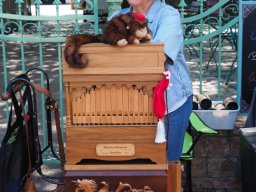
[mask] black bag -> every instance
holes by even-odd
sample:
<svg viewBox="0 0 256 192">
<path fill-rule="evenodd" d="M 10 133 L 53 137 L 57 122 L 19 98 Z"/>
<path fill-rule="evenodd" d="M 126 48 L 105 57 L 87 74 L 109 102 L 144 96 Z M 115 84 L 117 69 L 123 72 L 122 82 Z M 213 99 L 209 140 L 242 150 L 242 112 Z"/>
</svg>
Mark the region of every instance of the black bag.
<svg viewBox="0 0 256 192">
<path fill-rule="evenodd" d="M 12 104 L 10 111 L 7 130 L 5 135 L 2 141 L 0 149 L 0 168 L 1 172 L 0 177 L 0 192 L 17 192 L 21 191 L 22 187 L 22 181 L 24 177 L 27 173 L 28 167 L 27 152 L 26 139 L 26 135 L 23 123 L 22 111 L 12 90 L 11 92 Z M 13 106 L 16 115 L 16 119 L 12 124 L 12 120 Z"/>
<path fill-rule="evenodd" d="M 10 111 L 7 129 L 6 133 L 2 141 L 0 149 L 0 192 L 17 192 L 24 191 L 23 187 L 30 177 L 31 179 L 31 174 L 36 170 L 43 179 L 51 183 L 59 185 L 63 185 L 63 176 L 52 177 L 43 174 L 41 167 L 43 163 L 42 155 L 46 150 L 50 149 L 54 157 L 62 163 L 62 166 L 65 161 L 64 150 L 59 121 L 57 102 L 53 99 L 49 90 L 49 80 L 47 74 L 42 69 L 32 68 L 25 73 L 18 76 L 11 81 L 6 89 L 6 93 L 1 96 L 2 100 L 8 100 L 10 97 L 12 103 Z M 47 117 L 47 127 L 48 145 L 42 149 L 41 149 L 38 131 L 36 92 L 36 90 L 47 96 L 45 106 Z M 39 85 L 31 82 L 28 76 L 28 73 L 34 70 L 39 70 L 44 74 L 47 80 L 47 89 L 45 89 Z M 54 150 L 52 136 L 51 113 L 54 111 L 58 138 L 60 157 L 58 157 Z M 15 116 L 16 120 L 12 123 L 12 116 Z M 15 114 L 12 113 L 14 108 Z"/>
</svg>

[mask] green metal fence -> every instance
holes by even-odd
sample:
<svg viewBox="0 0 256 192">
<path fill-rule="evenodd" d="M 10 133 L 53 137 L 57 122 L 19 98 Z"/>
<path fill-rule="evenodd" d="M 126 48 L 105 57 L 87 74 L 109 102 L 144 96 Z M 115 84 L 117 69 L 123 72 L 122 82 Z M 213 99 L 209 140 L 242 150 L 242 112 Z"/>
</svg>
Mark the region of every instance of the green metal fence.
<svg viewBox="0 0 256 192">
<path fill-rule="evenodd" d="M 210 64 L 213 63 L 216 68 L 216 79 L 218 80 L 216 84 L 217 95 L 215 99 L 221 100 L 226 96 L 225 92 L 220 88 L 225 85 L 228 86 L 231 77 L 236 72 L 237 58 L 238 17 L 238 1 L 224 0 L 220 1 L 212 0 L 208 0 L 192 1 L 189 8 L 185 8 L 186 2 L 182 0 L 179 6 L 182 14 L 185 40 L 185 46 L 191 51 L 195 52 L 199 58 L 198 62 L 199 68 L 199 92 L 203 92 L 203 85 L 204 79 L 208 74 L 206 73 L 209 69 Z M 222 78 L 223 64 L 226 58 L 223 58 L 224 52 L 224 46 L 229 46 L 234 54 L 233 58 L 228 55 L 228 59 L 232 59 L 231 64 L 226 70 L 229 74 L 224 74 L 225 78 Z"/>
<path fill-rule="evenodd" d="M 55 96 L 59 101 L 62 130 L 64 130 L 64 111 L 62 75 L 62 64 L 61 46 L 65 41 L 66 36 L 71 34 L 94 33 L 99 33 L 98 6 L 98 1 L 96 0 L 87 1 L 86 9 L 80 9 L 80 0 L 73 0 L 74 6 L 73 10 L 70 5 L 62 5 L 59 0 L 54 0 L 52 5 L 42 5 L 41 0 L 35 0 L 33 5 L 31 5 L 31 15 L 27 15 L 24 9 L 25 5 L 23 0 L 16 0 L 12 7 L 16 6 L 17 13 L 11 14 L 4 10 L 5 1 L 0 0 L 0 19 L 1 63 L 1 67 L 3 70 L 1 72 L 1 92 L 2 94 L 10 79 L 16 75 L 25 71 L 30 68 L 35 66 L 43 68 L 49 74 L 53 92 Z M 46 118 L 44 110 L 44 98 L 43 96 L 37 100 L 39 100 L 38 105 L 42 110 L 39 115 L 39 122 L 42 128 L 42 139 L 45 146 L 47 139 L 46 128 Z M 5 120 L 8 115 L 8 101 L 4 108 L 1 104 L 1 124 L 4 128 Z M 39 81 L 43 87 L 45 79 L 42 74 L 34 74 L 33 79 Z M 4 118 L 3 111 L 7 112 Z M 45 157 L 46 160 L 51 158 Z"/>
<path fill-rule="evenodd" d="M 35 66 L 43 68 L 49 74 L 53 92 L 55 97 L 59 99 L 62 130 L 64 130 L 65 115 L 63 114 L 65 106 L 62 79 L 62 62 L 61 46 L 65 41 L 66 36 L 75 33 L 100 33 L 100 24 L 101 17 L 98 17 L 98 0 L 87 0 L 87 7 L 81 10 L 80 0 L 73 0 L 74 5 L 74 9 L 71 9 L 71 5 L 64 5 L 58 0 L 54 0 L 51 5 L 42 5 L 41 0 L 33 0 L 31 6 L 26 6 L 26 1 L 20 0 L 16 0 L 12 6 L 16 6 L 16 13 L 9 14 L 4 8 L 6 1 L 0 0 L 0 37 L 1 61 L 0 66 L 3 70 L 1 72 L 0 93 L 3 92 L 9 80 L 18 74 L 30 68 Z M 211 0 L 189 1 L 181 0 L 177 7 L 181 13 L 183 21 L 185 42 L 185 50 L 188 57 L 187 59 L 189 64 L 192 62 L 197 64 L 195 69 L 191 69 L 193 82 L 198 82 L 197 89 L 198 92 L 204 92 L 205 77 L 209 77 L 209 71 L 214 71 L 213 82 L 216 82 L 216 90 L 211 91 L 218 101 L 227 93 L 223 91 L 222 86 L 230 84 L 232 76 L 232 85 L 237 83 L 233 77 L 236 73 L 236 63 L 238 12 L 238 8 L 237 1 L 227 0 L 217 1 Z M 6 120 L 9 104 L 0 104 L 0 126 L 5 127 Z M 42 136 L 44 144 L 46 144 L 46 127 L 45 122 L 46 118 L 43 109 L 39 118 L 42 129 Z M 227 58 L 223 56 L 224 51 L 228 46 L 234 57 L 228 57 L 229 61 L 228 67 L 225 64 L 225 79 L 223 79 L 223 64 Z M 109 5 L 108 10 L 112 12 L 120 7 L 122 0 L 108 0 Z M 34 74 L 33 79 L 37 80 L 44 86 L 44 76 L 39 74 Z M 44 96 L 40 96 L 38 106 L 43 107 Z M 45 160 L 51 160 L 46 153 Z M 28 12 L 26 8 L 30 9 Z"/>
</svg>

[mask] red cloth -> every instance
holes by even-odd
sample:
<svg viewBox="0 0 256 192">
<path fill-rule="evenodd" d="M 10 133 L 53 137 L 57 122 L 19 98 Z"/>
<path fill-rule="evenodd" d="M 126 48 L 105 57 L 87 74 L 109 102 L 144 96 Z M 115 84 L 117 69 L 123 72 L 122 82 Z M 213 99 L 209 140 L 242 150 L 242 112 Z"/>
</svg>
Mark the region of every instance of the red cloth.
<svg viewBox="0 0 256 192">
<path fill-rule="evenodd" d="M 137 13 L 133 13 L 133 15 L 134 19 L 142 23 L 143 22 L 144 22 L 146 18 L 145 17 L 143 14 L 136 12 Z"/>
<path fill-rule="evenodd" d="M 156 117 L 160 119 L 162 119 L 164 116 L 166 108 L 165 97 L 164 98 L 164 93 L 167 88 L 169 84 L 169 75 L 171 74 L 165 74 L 165 77 L 159 82 L 155 88 L 153 95 L 153 111 Z"/>
</svg>

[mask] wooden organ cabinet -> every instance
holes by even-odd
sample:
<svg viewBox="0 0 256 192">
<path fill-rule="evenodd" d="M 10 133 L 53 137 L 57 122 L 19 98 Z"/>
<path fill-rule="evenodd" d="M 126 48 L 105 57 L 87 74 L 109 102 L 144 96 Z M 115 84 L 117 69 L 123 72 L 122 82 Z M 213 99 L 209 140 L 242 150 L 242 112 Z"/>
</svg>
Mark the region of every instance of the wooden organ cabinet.
<svg viewBox="0 0 256 192">
<path fill-rule="evenodd" d="M 164 57 L 162 44 L 150 44 L 150 43 L 120 47 L 111 46 L 99 43 L 82 45 L 79 52 L 88 54 L 89 62 L 85 68 L 70 68 L 63 57 L 63 77 L 65 88 L 66 110 L 66 144 L 65 185 L 68 192 L 82 190 L 81 185 L 89 183 L 93 186 L 97 186 L 97 190 L 90 191 L 98 191 L 108 183 L 109 187 L 109 191 L 125 191 L 122 187 L 122 183 L 128 183 L 132 188 L 141 189 L 148 185 L 155 192 L 167 192 L 167 181 L 168 169 L 166 157 L 166 144 L 157 144 L 154 142 L 156 130 L 156 124 L 157 120 L 154 116 L 152 108 L 152 97 L 154 88 L 158 81 L 162 79 Z"/>
</svg>

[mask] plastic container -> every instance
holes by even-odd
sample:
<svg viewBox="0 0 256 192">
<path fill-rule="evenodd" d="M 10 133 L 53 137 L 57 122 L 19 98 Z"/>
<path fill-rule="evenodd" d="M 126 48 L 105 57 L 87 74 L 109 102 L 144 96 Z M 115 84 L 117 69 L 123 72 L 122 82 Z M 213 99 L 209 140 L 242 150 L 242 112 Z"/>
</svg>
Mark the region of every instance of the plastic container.
<svg viewBox="0 0 256 192">
<path fill-rule="evenodd" d="M 239 107 L 237 110 L 197 110 L 193 110 L 205 124 L 212 128 L 216 130 L 230 130 L 234 129 L 237 115 L 239 111 Z M 219 103 L 224 103 L 221 101 L 214 101 L 212 102 L 214 106 Z"/>
</svg>

